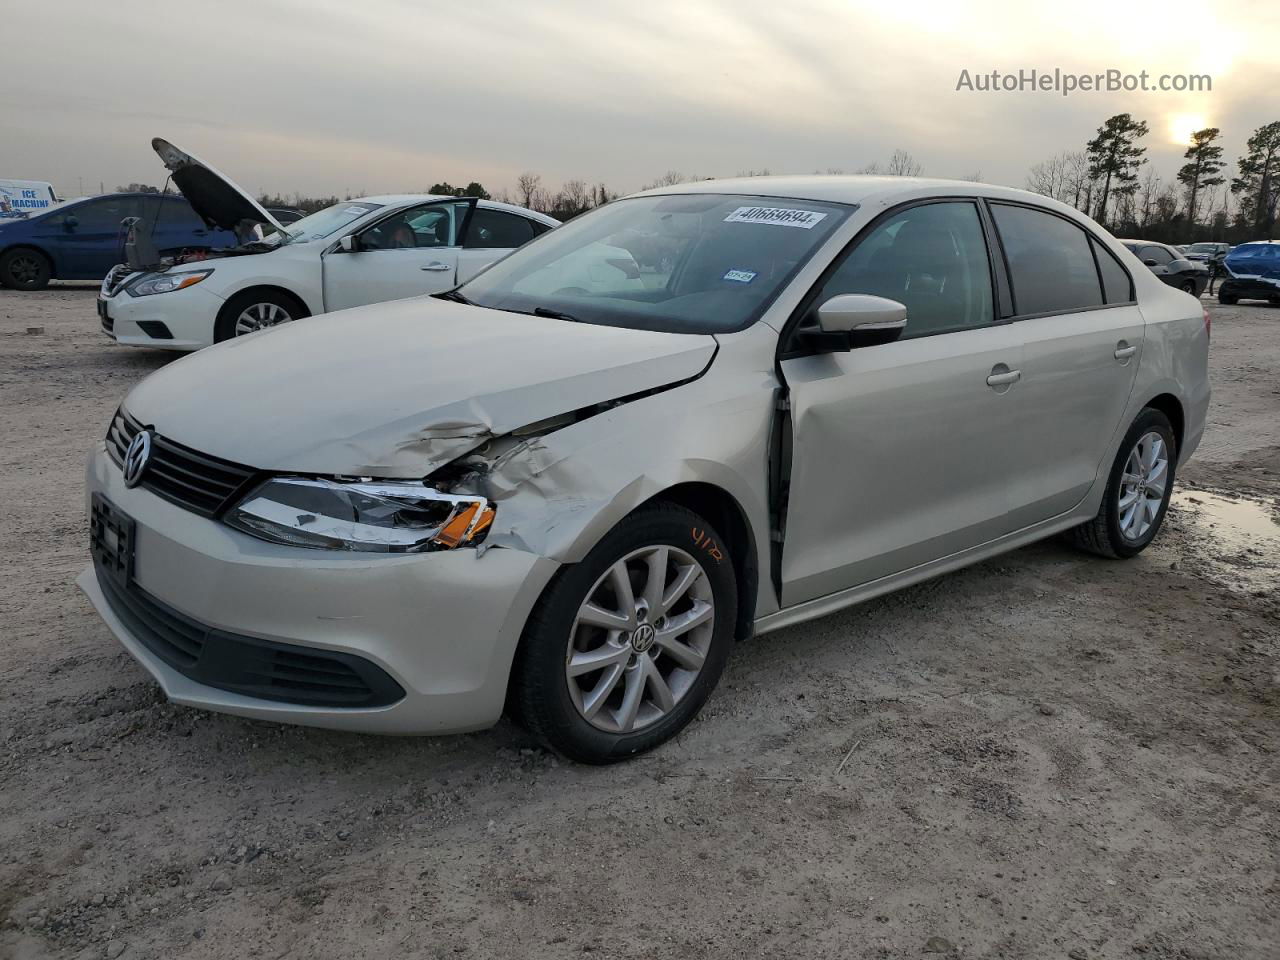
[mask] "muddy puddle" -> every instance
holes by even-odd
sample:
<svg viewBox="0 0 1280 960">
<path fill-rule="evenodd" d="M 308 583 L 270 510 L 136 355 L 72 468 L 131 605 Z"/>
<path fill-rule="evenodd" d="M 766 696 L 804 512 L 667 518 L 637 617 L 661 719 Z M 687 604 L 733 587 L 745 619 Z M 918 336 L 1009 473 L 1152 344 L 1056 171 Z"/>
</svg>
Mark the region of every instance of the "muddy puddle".
<svg viewBox="0 0 1280 960">
<path fill-rule="evenodd" d="M 1280 525 L 1277 521 L 1276 502 L 1268 499 L 1234 499 L 1205 491 L 1184 489 L 1174 493 L 1171 505 L 1181 523 L 1200 536 L 1195 552 L 1208 564 L 1211 577 L 1237 589 L 1254 591 L 1275 589 L 1280 583 Z"/>
</svg>

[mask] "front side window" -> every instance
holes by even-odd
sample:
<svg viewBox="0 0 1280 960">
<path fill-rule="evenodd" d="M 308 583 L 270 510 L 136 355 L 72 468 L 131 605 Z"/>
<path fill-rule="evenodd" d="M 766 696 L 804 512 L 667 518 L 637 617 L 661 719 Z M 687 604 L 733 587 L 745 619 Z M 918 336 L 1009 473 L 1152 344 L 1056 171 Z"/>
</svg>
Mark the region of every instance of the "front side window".
<svg viewBox="0 0 1280 960">
<path fill-rule="evenodd" d="M 994 321 L 991 273 L 984 232 L 976 206 L 972 201 L 949 201 L 912 206 L 877 225 L 850 252 L 825 282 L 815 302 L 816 306 L 840 294 L 870 294 L 901 302 L 907 307 L 907 324 L 902 339 L 977 327 Z"/>
<path fill-rule="evenodd" d="M 465 218 L 469 203 L 433 202 L 392 214 L 361 233 L 360 240 L 363 250 L 390 250 L 394 249 L 450 247 L 457 245 L 457 234 Z"/>
<path fill-rule="evenodd" d="M 1082 228 L 1061 217 L 1030 208 L 996 203 L 992 205 L 993 217 L 999 231 L 1009 269 L 1015 313 L 1025 315 L 1084 309 L 1103 305 L 1101 285 L 1087 234 Z"/>
<path fill-rule="evenodd" d="M 468 228 L 465 246 L 469 248 L 512 248 L 519 247 L 533 238 L 535 234 L 532 222 L 527 218 L 509 213 L 485 208 L 477 207 Z"/>
<path fill-rule="evenodd" d="M 457 294 L 478 305 L 517 312 L 552 311 L 584 322 L 683 333 L 714 333 L 741 330 L 756 321 L 790 279 L 856 207 L 828 202 L 722 194 L 679 194 L 631 198 L 602 206 L 551 231 L 534 244 L 520 248 L 461 287 Z"/>
<path fill-rule="evenodd" d="M 139 216 L 141 207 L 135 197 L 113 196 L 81 204 L 66 212 L 66 216 L 76 218 L 76 230 L 83 232 L 100 232 L 118 229 L 123 218 Z"/>
</svg>

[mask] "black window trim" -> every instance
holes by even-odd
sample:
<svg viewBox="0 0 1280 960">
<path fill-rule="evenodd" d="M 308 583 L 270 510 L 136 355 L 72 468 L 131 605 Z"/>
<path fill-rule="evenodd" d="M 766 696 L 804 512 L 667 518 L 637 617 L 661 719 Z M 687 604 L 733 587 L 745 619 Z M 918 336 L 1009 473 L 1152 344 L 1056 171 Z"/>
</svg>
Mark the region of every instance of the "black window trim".
<svg viewBox="0 0 1280 960">
<path fill-rule="evenodd" d="M 1132 275 L 1119 258 L 1115 258 L 1129 279 L 1130 297 L 1129 301 L 1110 303 L 1106 302 L 1106 289 L 1092 244 L 1089 249 L 1094 260 L 1095 270 L 1104 302 L 1099 305 L 1029 313 L 1016 313 L 1017 303 L 1002 239 L 997 226 L 995 230 L 1001 253 L 1000 262 L 1011 291 L 1014 312 L 1005 319 L 1009 321 L 1018 321 L 1080 313 L 1136 305 L 1136 290 Z M 1003 205 L 1024 208 L 1061 219 L 1083 232 L 1088 240 L 1103 243 L 1092 231 L 1073 218 L 1062 213 L 1033 203 L 1012 199 L 983 197 L 983 206 Z M 995 225 L 994 212 L 991 221 Z"/>
<path fill-rule="evenodd" d="M 518 249 L 530 243 L 544 232 L 539 230 L 540 225 L 549 230 L 549 225 L 544 225 L 532 218 L 516 212 L 498 207 L 485 206 L 484 209 L 490 212 L 513 217 L 528 223 L 531 229 L 530 238 L 516 247 L 494 246 L 474 246 L 468 243 L 468 235 L 464 233 L 460 247 L 464 249 L 482 250 L 503 249 Z M 469 213 L 466 226 L 469 232 L 471 216 Z M 480 208 L 480 201 L 473 206 L 473 211 Z"/>
<path fill-rule="evenodd" d="M 974 206 L 984 236 L 992 295 L 992 317 L 990 322 L 946 329 L 909 338 L 915 340 L 995 327 L 1010 322 L 1010 318 L 1000 318 L 1000 283 L 992 243 L 994 236 L 989 230 L 980 196 L 958 194 L 954 195 L 940 195 L 914 199 L 887 208 L 862 227 L 830 261 L 792 311 L 779 336 L 777 357 L 779 361 L 813 355 L 817 351 L 801 346 L 795 332 L 809 315 L 820 292 L 835 271 L 883 222 L 909 209 L 930 204 L 963 202 Z"/>
</svg>

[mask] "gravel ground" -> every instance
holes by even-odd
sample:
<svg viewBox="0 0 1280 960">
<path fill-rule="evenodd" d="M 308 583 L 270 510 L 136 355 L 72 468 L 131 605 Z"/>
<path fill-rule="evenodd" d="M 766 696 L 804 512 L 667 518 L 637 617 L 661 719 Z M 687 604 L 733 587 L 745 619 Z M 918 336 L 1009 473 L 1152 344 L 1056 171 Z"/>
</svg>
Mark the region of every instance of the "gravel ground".
<svg viewBox="0 0 1280 960">
<path fill-rule="evenodd" d="M 1212 306 L 1214 402 L 1208 435 L 1157 543 L 1134 562 L 1105 562 L 1049 541 L 739 648 L 704 714 L 675 742 L 638 761 L 601 770 L 560 763 L 507 723 L 483 734 L 439 739 L 381 739 L 277 726 L 174 707 L 112 638 L 71 583 L 86 561 L 81 462 L 125 390 L 168 357 L 114 346 L 98 334 L 90 289 L 63 287 L 39 294 L 0 293 L 0 405 L 4 554 L 0 562 L 0 957 L 166 958 L 415 956 L 802 957 L 1273 958 L 1279 955 L 1280 531 L 1280 309 Z"/>
</svg>

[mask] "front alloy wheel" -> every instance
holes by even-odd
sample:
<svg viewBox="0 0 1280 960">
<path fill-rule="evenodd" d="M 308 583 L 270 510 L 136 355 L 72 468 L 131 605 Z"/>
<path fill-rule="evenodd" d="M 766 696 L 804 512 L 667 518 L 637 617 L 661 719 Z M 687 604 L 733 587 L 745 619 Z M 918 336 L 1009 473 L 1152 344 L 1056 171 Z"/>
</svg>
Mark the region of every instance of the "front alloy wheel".
<svg viewBox="0 0 1280 960">
<path fill-rule="evenodd" d="M 614 563 L 596 582 L 581 605 L 569 636 L 565 668 L 571 698 L 579 713 L 596 728 L 618 735 L 644 729 L 665 718 L 690 691 L 705 663 L 715 626 L 715 598 L 700 561 L 678 547 L 658 545 L 636 550 Z"/>
<path fill-rule="evenodd" d="M 564 567 L 548 587 L 530 615 L 513 668 L 509 700 L 512 713 L 547 746 L 572 759 L 589 763 L 610 763 L 647 750 L 674 736 L 692 720 L 715 686 L 727 660 L 737 618 L 737 584 L 733 562 L 719 533 L 703 517 L 675 504 L 653 504 L 628 515 L 579 562 Z"/>
<path fill-rule="evenodd" d="M 239 313 L 235 321 L 234 336 L 241 336 L 294 320 L 294 318 L 283 305 L 271 302 L 259 302 L 249 306 Z"/>
</svg>

